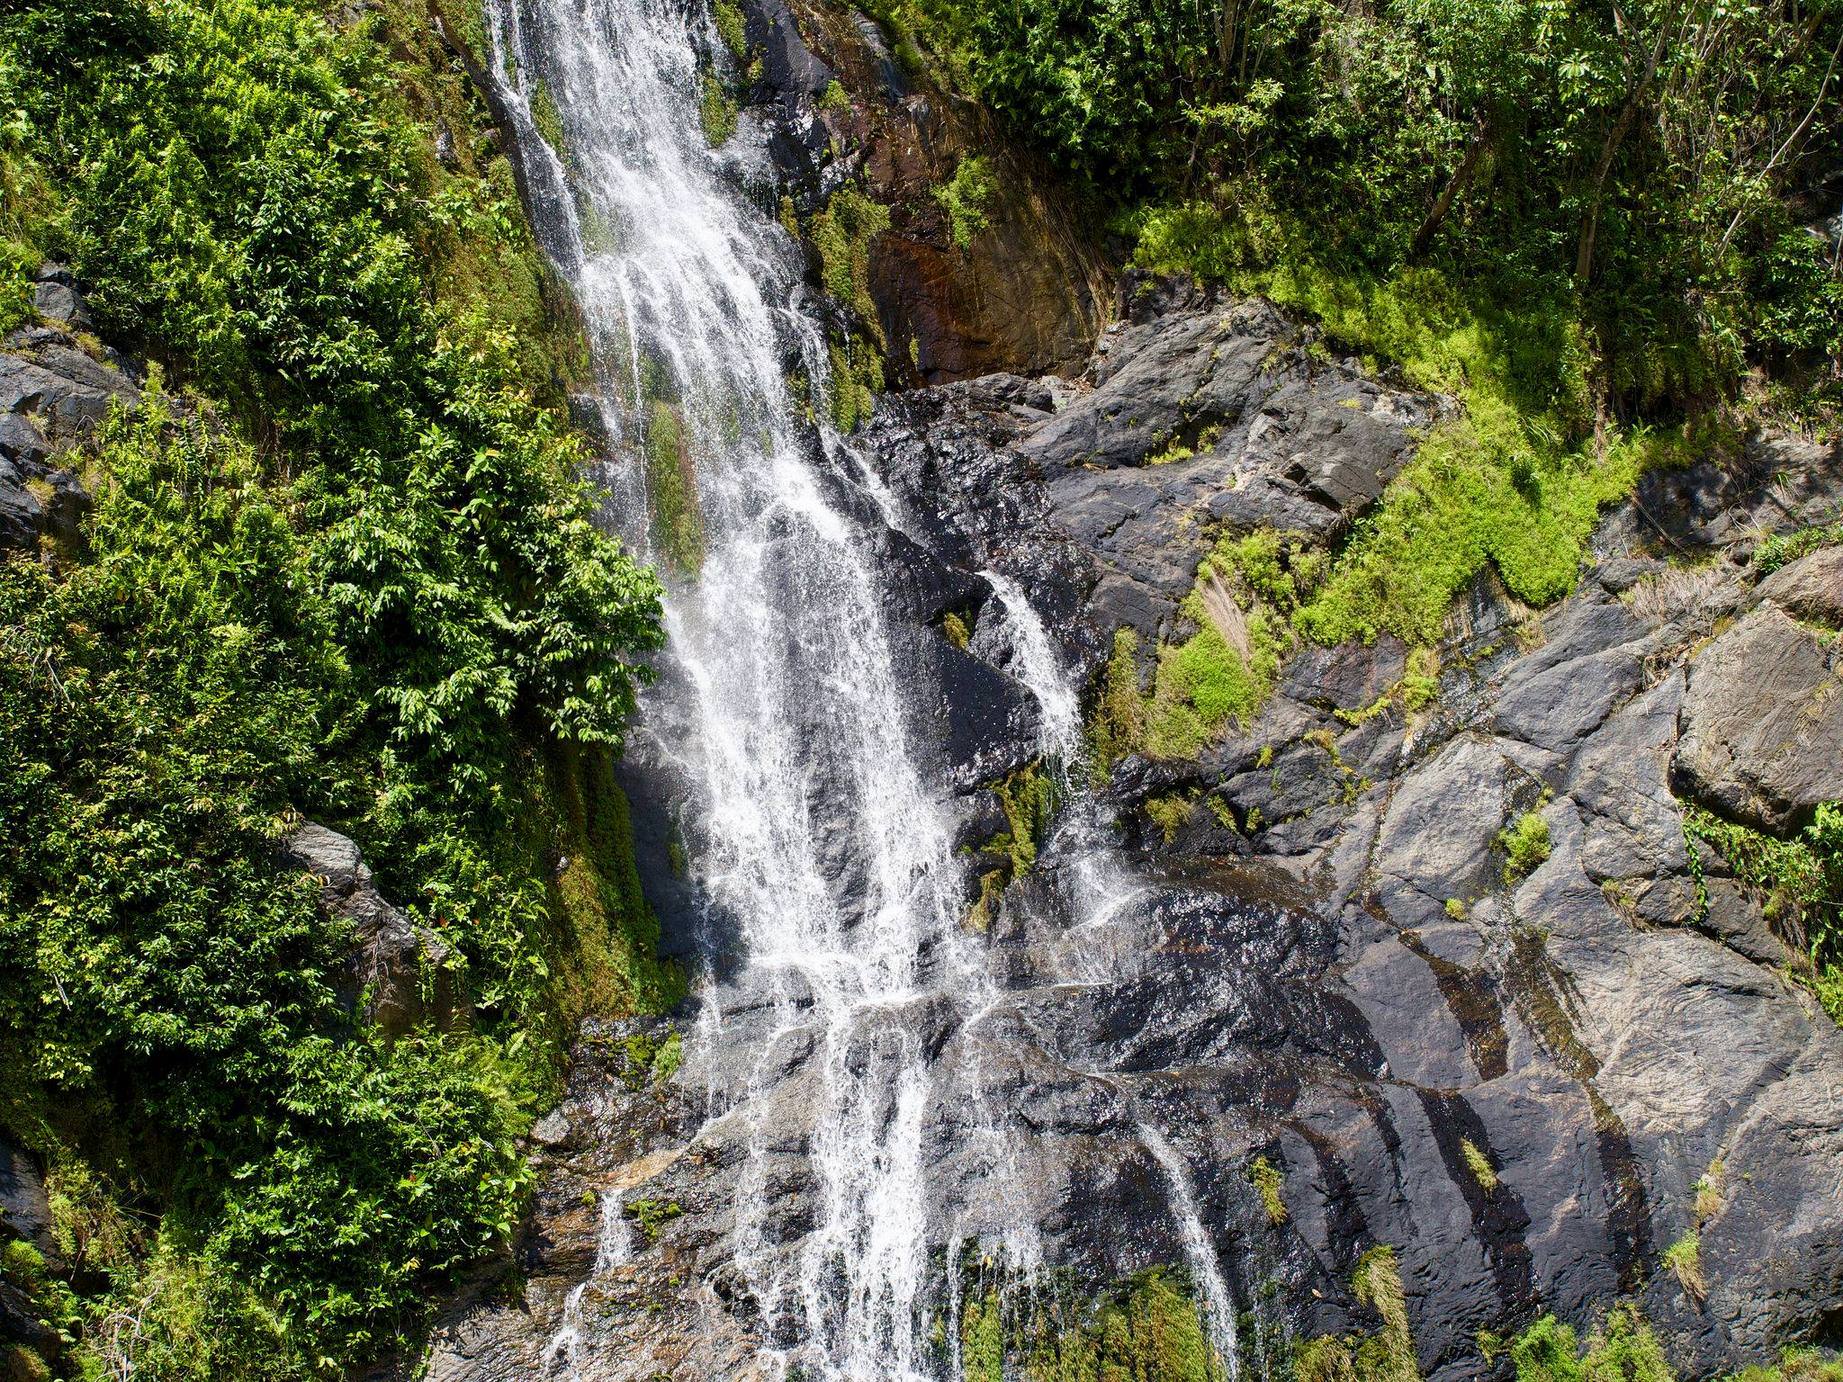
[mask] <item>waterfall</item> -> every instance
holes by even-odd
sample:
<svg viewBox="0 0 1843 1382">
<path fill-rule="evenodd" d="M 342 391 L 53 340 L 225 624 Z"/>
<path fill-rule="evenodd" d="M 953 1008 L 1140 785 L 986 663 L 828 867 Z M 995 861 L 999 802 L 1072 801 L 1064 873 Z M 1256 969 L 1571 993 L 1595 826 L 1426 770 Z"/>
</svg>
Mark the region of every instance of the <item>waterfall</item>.
<svg viewBox="0 0 1843 1382">
<path fill-rule="evenodd" d="M 708 1134 L 739 1148 L 728 1250 L 761 1314 L 761 1360 L 771 1372 L 823 1382 L 924 1382 L 940 1375 L 926 1312 L 932 1207 L 925 1147 L 947 1092 L 973 1089 L 995 1177 L 1021 1177 L 1020 1126 L 999 1100 L 983 1098 L 978 1062 L 936 1066 L 945 1042 L 995 1009 L 997 989 L 963 923 L 967 901 L 953 847 L 953 816 L 911 718 L 912 674 L 899 657 L 903 632 L 889 625 L 876 554 L 898 507 L 870 470 L 824 423 L 829 356 L 795 239 L 740 189 L 771 185 L 748 120 L 722 150 L 710 149 L 697 112 L 706 66 L 730 62 L 703 7 L 678 0 L 487 0 L 495 82 L 513 121 L 538 234 L 582 306 L 598 377 L 609 518 L 633 547 L 665 568 L 668 646 L 629 751 L 680 785 L 686 870 L 726 964 L 701 982 L 681 1078 L 704 1096 Z M 1011 625 L 1016 676 L 1040 702 L 1044 753 L 1071 784 L 1082 775 L 1079 699 L 1047 633 L 1015 582 L 988 577 Z M 1105 823 L 1080 787 L 1058 825 L 1083 925 L 1101 925 L 1137 895 L 1105 847 Z M 570 1295 L 546 1365 L 575 1374 L 585 1346 L 581 1286 Z M 1018 1196 L 1016 1221 L 999 1227 L 1008 1254 L 1029 1269 L 1041 1251 Z M 1228 1309 L 1219 1278 L 1205 1281 L 1212 1321 Z M 802 1180 L 792 1194 L 783 1179 L 792 1141 Z"/>
<path fill-rule="evenodd" d="M 926 1264 L 922 1121 L 931 1101 L 925 966 L 955 963 L 961 907 L 945 806 L 925 781 L 871 553 L 882 495 L 827 460 L 836 440 L 814 437 L 786 377 L 796 366 L 821 396 L 827 385 L 825 340 L 803 308 L 802 257 L 792 237 L 736 194 L 720 165 L 748 159 L 746 135 L 714 154 L 698 121 L 700 55 L 723 62 L 706 14 L 665 0 L 495 0 L 489 11 L 499 81 L 515 118 L 545 246 L 569 278 L 591 331 L 615 454 L 610 481 L 615 522 L 641 551 L 679 562 L 665 600 L 669 653 L 633 749 L 669 765 L 690 793 L 682 821 L 690 873 L 711 916 L 735 934 L 742 964 L 730 992 L 707 994 L 686 1065 L 735 1070 L 740 1047 L 748 1076 L 708 1090 L 712 1115 L 740 1128 L 756 1167 L 767 1157 L 756 1115 L 787 1052 L 811 1043 L 810 1150 L 818 1221 L 790 1255 L 770 1231 L 765 1194 L 738 1193 L 734 1253 L 769 1322 L 795 1321 L 782 1366 L 824 1379 L 922 1378 L 917 1307 Z M 680 488 L 677 514 L 664 512 L 661 479 Z M 635 477 L 651 469 L 650 504 Z M 725 1063 L 697 1058 L 727 1045 Z"/>
<path fill-rule="evenodd" d="M 1203 1295 L 1204 1321 L 1212 1347 L 1227 1367 L 1230 1382 L 1236 1382 L 1241 1373 L 1233 1302 L 1215 1250 L 1200 1215 L 1187 1166 L 1179 1153 L 1158 1130 L 1143 1122 L 1139 1126 L 1139 1139 L 1166 1175 L 1172 1190 L 1171 1205 L 1191 1268 Z"/>
</svg>

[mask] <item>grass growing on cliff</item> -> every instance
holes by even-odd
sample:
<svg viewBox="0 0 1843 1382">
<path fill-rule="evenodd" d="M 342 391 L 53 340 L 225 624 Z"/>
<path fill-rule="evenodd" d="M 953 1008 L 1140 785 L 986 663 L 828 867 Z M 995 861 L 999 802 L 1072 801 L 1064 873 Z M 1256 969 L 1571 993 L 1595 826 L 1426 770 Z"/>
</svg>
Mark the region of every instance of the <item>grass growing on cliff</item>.
<svg viewBox="0 0 1843 1382">
<path fill-rule="evenodd" d="M 994 190 L 993 176 L 989 159 L 982 155 L 968 155 L 959 162 L 951 179 L 931 191 L 947 218 L 951 240 L 955 247 L 963 251 L 970 249 L 974 238 L 988 227 L 987 205 Z"/>
<path fill-rule="evenodd" d="M 1505 854 L 1503 873 L 1505 883 L 1510 884 L 1525 876 L 1550 857 L 1552 845 L 1548 822 L 1538 809 L 1524 813 L 1497 835 L 1495 843 Z"/>
<path fill-rule="evenodd" d="M 1375 510 L 1361 521 L 1325 579 L 1293 617 L 1300 631 L 1323 644 L 1393 632 L 1412 644 L 1433 642 L 1453 599 L 1489 563 L 1514 596 L 1536 606 L 1550 603 L 1573 590 L 1601 509 L 1628 493 L 1643 469 L 1672 455 L 1666 440 L 1640 430 L 1617 434 L 1604 448 L 1580 439 L 1592 424 L 1591 356 L 1566 297 L 1541 298 L 1509 308 L 1458 288 L 1437 268 L 1404 268 L 1380 278 L 1326 268 L 1284 240 L 1263 267 L 1246 267 L 1210 239 L 1228 234 L 1214 213 L 1182 207 L 1152 212 L 1135 255 L 1143 267 L 1198 272 L 1311 315 L 1335 345 L 1365 357 L 1370 368 L 1393 368 L 1412 386 L 1458 399 L 1464 411 L 1435 424 Z"/>
<path fill-rule="evenodd" d="M 854 188 L 847 187 L 835 192 L 825 208 L 813 216 L 808 232 L 820 259 L 822 285 L 835 300 L 852 309 L 867 329 L 880 334 L 876 305 L 869 289 L 869 248 L 873 239 L 890 228 L 890 210 Z"/>
<path fill-rule="evenodd" d="M 1014 1375 L 1035 1382 L 1117 1382 L 1121 1379 L 1154 1379 L 1160 1382 L 1224 1382 L 1228 1371 L 1210 1343 L 1199 1309 L 1182 1275 L 1155 1268 L 1118 1284 L 1091 1303 L 1020 1298 L 996 1285 L 980 1285 L 968 1293 L 961 1317 L 960 1346 L 966 1382 L 997 1382 Z"/>
<path fill-rule="evenodd" d="M 1283 1199 L 1284 1175 L 1265 1156 L 1258 1156 L 1249 1164 L 1248 1179 L 1256 1190 L 1270 1224 L 1276 1226 L 1284 1224 L 1289 1216 Z"/>
<path fill-rule="evenodd" d="M 1674 1373 L 1651 1326 L 1634 1307 L 1618 1305 L 1609 1311 L 1604 1321 L 1581 1340 L 1574 1329 L 1551 1315 L 1543 1317 L 1520 1333 L 1508 1348 L 1517 1382 L 1587 1382 L 1591 1379 L 1618 1379 L 1622 1382 L 1674 1382 Z"/>
<path fill-rule="evenodd" d="M 558 405 L 582 348 L 523 223 L 477 96 L 467 91 L 421 13 L 398 0 L 339 31 L 316 11 L 267 0 L 52 0 L 0 16 L 0 60 L 9 81 L 10 153 L 44 170 L 33 245 L 75 261 L 104 335 L 161 361 L 172 393 L 108 429 L 90 464 L 99 493 L 82 560 L 57 568 L 0 561 L 0 812 L 38 824 L 0 863 L 0 1124 L 51 1162 L 74 1225 L 121 1224 L 118 1232 L 71 1231 L 85 1368 L 175 1378 L 324 1376 L 415 1336 L 434 1283 L 507 1241 L 529 1173 L 514 1140 L 555 1075 L 560 1019 L 574 1009 L 671 1002 L 675 978 L 657 966 L 608 769 L 658 627 L 658 584 L 597 530 Z M 276 860 L 273 835 L 303 815 L 353 835 L 386 893 L 448 944 L 472 1024 L 384 1041 L 334 998 L 350 937 L 320 914 L 312 885 Z M 433 153 L 436 117 L 456 136 L 447 166 Z"/>
<path fill-rule="evenodd" d="M 1794 977 L 1807 986 L 1833 1019 L 1843 1026 L 1843 802 L 1820 803 L 1809 825 L 1791 839 L 1780 839 L 1723 819 L 1702 808 L 1689 805 L 1684 812 L 1684 833 L 1701 909 L 1709 906 L 1702 853 L 1706 847 L 1719 855 L 1740 883 L 1760 897 L 1766 918 L 1793 935 L 1802 935 L 1809 965 L 1794 971 Z"/>
<path fill-rule="evenodd" d="M 1118 631 L 1089 733 L 1096 772 L 1132 751 L 1163 759 L 1192 759 L 1233 724 L 1246 725 L 1271 693 L 1284 649 L 1283 624 L 1265 602 L 1252 595 L 1234 560 L 1239 547 L 1224 543 L 1199 565 L 1196 584 L 1180 605 L 1179 614 L 1196 630 L 1180 642 L 1159 645 L 1148 695 L 1141 686 L 1137 635 L 1128 629 Z"/>
<path fill-rule="evenodd" d="M 1321 1336 L 1298 1343 L 1293 1360 L 1296 1382 L 1419 1382 L 1420 1375 L 1407 1313 L 1406 1297 L 1393 1247 L 1381 1244 L 1363 1253 L 1351 1277 L 1352 1290 L 1359 1304 L 1374 1312 L 1380 1324 L 1367 1332 L 1343 1337 Z"/>
</svg>

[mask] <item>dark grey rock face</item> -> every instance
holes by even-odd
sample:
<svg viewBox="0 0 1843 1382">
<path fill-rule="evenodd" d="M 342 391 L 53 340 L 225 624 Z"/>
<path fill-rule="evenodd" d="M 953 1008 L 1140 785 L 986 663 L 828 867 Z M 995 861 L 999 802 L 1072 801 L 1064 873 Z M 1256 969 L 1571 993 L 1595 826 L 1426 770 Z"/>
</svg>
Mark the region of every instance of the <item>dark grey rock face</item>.
<svg viewBox="0 0 1843 1382">
<path fill-rule="evenodd" d="M 379 893 L 356 845 L 351 839 L 311 822 L 293 829 L 279 841 L 283 861 L 313 876 L 320 884 L 323 911 L 352 925 L 354 944 L 342 997 L 350 1008 L 365 1002 L 365 1016 L 391 1033 L 399 1033 L 424 1020 L 451 1021 L 462 1011 L 446 969 L 450 951 L 441 939 L 413 922 Z"/>
<path fill-rule="evenodd" d="M 1388 389 L 1347 364 L 1324 364 L 1307 351 L 1312 336 L 1266 303 L 1229 301 L 1180 287 L 1150 285 L 1141 293 L 1129 285 L 1134 313 L 1103 336 L 1084 391 L 1015 443 L 1018 455 L 1044 471 L 1054 523 L 1097 560 L 1101 585 L 1098 614 L 1149 636 L 1158 633 L 1194 580 L 1195 568 L 1214 536 L 1268 526 L 1324 539 L 1340 535 L 1412 455 L 1415 435 L 1449 406 L 1431 397 Z"/>
<path fill-rule="evenodd" d="M 56 1257 L 56 1251 L 51 1231 L 50 1207 L 42 1173 L 33 1158 L 23 1149 L 4 1139 L 0 1139 L 0 1225 L 9 1239 L 22 1239 L 31 1243 L 47 1257 Z"/>
<path fill-rule="evenodd" d="M 1759 595 L 1799 619 L 1822 624 L 1834 629 L 1843 627 L 1843 545 L 1821 549 L 1784 567 L 1767 578 L 1759 587 Z"/>
<path fill-rule="evenodd" d="M 70 547 L 91 501 L 74 467 L 60 463 L 71 450 L 90 438 L 115 409 L 135 407 L 140 391 L 126 359 L 72 332 L 87 332 L 94 324 L 71 275 L 64 267 L 49 263 L 40 269 L 35 287 L 35 310 L 51 324 L 24 327 L 10 334 L 0 351 L 0 551 L 37 551 L 43 538 Z"/>
<path fill-rule="evenodd" d="M 823 1192 L 808 1117 L 829 1060 L 854 1069 L 900 1038 L 932 1053 L 924 1147 L 933 1313 L 950 1309 L 947 1257 L 956 1242 L 1030 1247 L 1090 1289 L 1190 1252 L 1162 1144 L 1180 1164 L 1210 1248 L 1240 1309 L 1296 1336 L 1371 1327 L 1348 1275 L 1368 1247 L 1396 1248 L 1422 1371 L 1441 1382 L 1488 1375 L 1476 1332 L 1513 1329 L 1549 1309 L 1580 1325 L 1612 1298 L 1638 1298 L 1685 1376 L 1716 1376 L 1796 1342 L 1843 1347 L 1843 1033 L 1793 981 L 1804 945 L 1707 851 L 1692 861 L 1679 790 L 1739 819 L 1782 830 L 1839 784 L 1837 647 L 1805 627 L 1830 558 L 1755 585 L 1745 563 L 1759 534 L 1826 520 L 1843 487 L 1837 450 L 1760 437 L 1739 468 L 1667 472 L 1605 518 L 1578 593 L 1536 617 L 1482 575 L 1449 618 L 1436 703 L 1410 714 L 1395 695 L 1408 661 L 1398 642 L 1298 651 L 1257 720 L 1188 763 L 1122 762 L 1098 801 L 1121 825 L 1096 905 L 1095 834 L 1067 809 L 1031 871 L 1008 887 L 979 938 L 994 991 L 969 1010 L 929 987 L 851 1051 L 821 1055 L 810 1031 L 764 1042 L 767 1005 L 719 982 L 708 995 L 739 1048 L 775 1054 L 747 1070 L 723 1046 L 695 1052 L 672 1082 L 636 1092 L 606 1032 L 586 1036 L 560 1113 L 538 1128 L 539 1206 L 520 1246 L 523 1303 L 471 1299 L 445 1325 L 430 1376 L 471 1382 L 538 1374 L 566 1329 L 580 1331 L 584 1379 L 748 1377 L 760 1343 L 786 1337 L 789 1321 L 764 1314 L 735 1255 L 737 1186 L 763 1209 L 752 1240 L 771 1262 L 813 1233 Z M 1000 570 L 1024 588 L 1077 676 L 1091 676 L 1122 623 L 1158 637 L 1217 533 L 1263 524 L 1326 536 L 1355 519 L 1412 452 L 1412 433 L 1446 406 L 1313 359 L 1274 309 L 1154 289 L 1075 385 L 1000 375 L 885 399 L 856 442 L 899 505 L 906 540 L 891 618 L 946 646 L 931 622 L 949 607 L 973 615 L 969 681 L 938 674 L 943 717 L 983 704 L 965 736 L 1028 749 L 1005 618 L 973 573 Z M 594 1272 L 598 1194 L 678 1204 L 683 1212 L 611 1270 Z M 1522 873 L 1508 868 L 1499 832 L 1532 811 L 1548 826 L 1548 854 Z M 1284 1221 L 1275 1223 L 1249 1181 L 1256 1156 L 1279 1172 Z M 725 1094 L 749 1084 L 769 1111 L 751 1132 L 726 1113 Z M 1700 1243 L 1700 1281 L 1680 1280 L 1662 1254 L 1692 1231 Z M 970 820 L 994 827 L 968 772 L 953 781 Z M 1175 442 L 1193 456 L 1149 465 Z M 1248 1336 L 1250 1369 L 1273 1363 Z"/>
</svg>

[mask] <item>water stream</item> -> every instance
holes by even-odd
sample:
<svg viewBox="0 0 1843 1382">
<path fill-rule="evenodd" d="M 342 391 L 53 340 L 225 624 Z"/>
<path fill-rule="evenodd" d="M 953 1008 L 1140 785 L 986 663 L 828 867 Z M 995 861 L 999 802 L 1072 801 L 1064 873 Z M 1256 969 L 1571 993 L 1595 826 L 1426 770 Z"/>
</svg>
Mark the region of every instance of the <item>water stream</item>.
<svg viewBox="0 0 1843 1382">
<path fill-rule="evenodd" d="M 769 1371 L 831 1382 L 919 1382 L 939 1376 L 924 1321 L 931 1199 L 923 1145 L 944 1086 L 979 1085 L 979 1071 L 936 1068 L 942 1037 L 992 1010 L 994 987 L 975 937 L 969 937 L 945 789 L 932 783 L 873 557 L 895 506 L 849 449 L 809 418 L 788 377 L 797 369 L 823 399 L 828 363 L 794 239 L 736 189 L 757 174 L 747 132 L 713 152 L 699 123 L 700 62 L 725 61 L 707 13 L 669 0 L 488 0 L 497 79 L 516 124 L 540 236 L 580 301 L 591 335 L 610 450 L 606 475 L 612 521 L 640 552 L 681 559 L 665 598 L 669 649 L 631 750 L 684 785 L 681 827 L 691 880 L 732 964 L 705 982 L 684 1069 L 702 1085 L 711 1123 L 746 1149 L 736 1184 L 731 1253 L 761 1311 Z M 1040 703 L 1045 756 L 1061 765 L 1072 806 L 1058 825 L 1080 916 L 1090 923 L 1130 904 L 1135 889 L 1099 844 L 1105 828 L 1079 788 L 1080 706 L 1048 636 L 1016 583 L 989 577 L 1012 627 L 1017 675 Z M 810 1232 L 784 1233 L 773 1184 L 789 1098 L 798 1100 L 811 1183 Z M 995 1175 L 1020 1175 L 1018 1130 L 1002 1107 L 984 1110 Z M 579 1287 L 550 1349 L 555 1365 L 574 1373 L 583 1344 Z M 1229 1312 L 1219 1272 L 1199 1264 L 1212 1320 Z M 1035 1227 L 1023 1222 L 1007 1240 L 1012 1256 L 1029 1261 Z M 694 496 L 692 518 L 662 497 L 672 487 Z"/>
</svg>

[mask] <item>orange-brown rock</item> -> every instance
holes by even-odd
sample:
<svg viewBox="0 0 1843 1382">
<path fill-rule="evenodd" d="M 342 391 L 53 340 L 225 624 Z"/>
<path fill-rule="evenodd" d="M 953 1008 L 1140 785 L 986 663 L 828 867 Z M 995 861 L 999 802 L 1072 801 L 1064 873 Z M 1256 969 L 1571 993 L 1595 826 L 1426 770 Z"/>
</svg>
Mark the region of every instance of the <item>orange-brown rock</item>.
<svg viewBox="0 0 1843 1382">
<path fill-rule="evenodd" d="M 929 61 L 901 63 L 876 25 L 845 7 L 803 0 L 794 8 L 803 36 L 850 96 L 850 109 L 826 109 L 823 119 L 843 160 L 863 172 L 870 195 L 890 208 L 892 228 L 871 244 L 870 281 L 888 348 L 891 384 L 942 383 L 998 371 L 1026 374 L 1073 373 L 1083 365 L 1105 318 L 1112 291 L 1108 266 L 1073 200 L 1045 165 L 1009 145 L 989 114 L 936 81 Z M 951 182 L 963 159 L 984 157 L 992 190 L 984 204 L 985 224 L 960 248 L 935 190 Z"/>
</svg>

